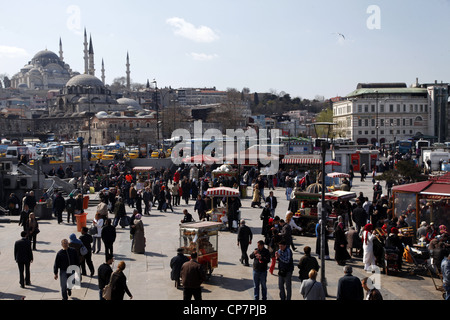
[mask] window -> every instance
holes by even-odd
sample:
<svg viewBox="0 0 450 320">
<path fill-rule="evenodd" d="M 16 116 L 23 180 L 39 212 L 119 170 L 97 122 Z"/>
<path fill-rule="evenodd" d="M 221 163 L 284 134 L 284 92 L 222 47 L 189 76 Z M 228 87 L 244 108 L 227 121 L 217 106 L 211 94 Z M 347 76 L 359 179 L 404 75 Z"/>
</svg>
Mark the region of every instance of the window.
<svg viewBox="0 0 450 320">
<path fill-rule="evenodd" d="M 358 105 L 358 113 L 362 113 L 362 105 Z"/>
<path fill-rule="evenodd" d="M 380 113 L 384 113 L 384 105 L 382 104 L 381 103 L 379 111 Z"/>
<path fill-rule="evenodd" d="M 389 106 L 389 112 L 394 112 L 394 106 L 395 105 L 391 104 Z"/>
<path fill-rule="evenodd" d="M 375 112 L 375 105 L 371 105 L 371 112 Z"/>
</svg>

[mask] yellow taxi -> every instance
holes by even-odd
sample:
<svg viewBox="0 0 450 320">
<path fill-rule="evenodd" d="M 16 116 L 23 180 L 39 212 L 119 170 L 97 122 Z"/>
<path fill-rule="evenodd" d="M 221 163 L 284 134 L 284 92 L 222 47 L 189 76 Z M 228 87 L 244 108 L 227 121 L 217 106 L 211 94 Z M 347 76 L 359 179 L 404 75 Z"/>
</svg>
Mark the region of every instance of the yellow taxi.
<svg viewBox="0 0 450 320">
<path fill-rule="evenodd" d="M 167 149 L 165 153 L 163 151 L 163 149 L 158 149 L 160 150 L 156 150 L 151 153 L 151 158 L 159 158 L 159 154 L 161 153 L 164 154 L 165 159 L 166 158 L 170 157 L 171 155 L 171 149 Z"/>
<path fill-rule="evenodd" d="M 107 151 L 103 150 L 96 150 L 91 152 L 91 158 L 95 158 L 93 159 L 96 160 L 102 159 L 103 154 Z"/>
<path fill-rule="evenodd" d="M 139 156 L 139 152 L 137 150 L 134 150 L 127 152 L 126 156 L 131 159 L 137 159 Z"/>
</svg>

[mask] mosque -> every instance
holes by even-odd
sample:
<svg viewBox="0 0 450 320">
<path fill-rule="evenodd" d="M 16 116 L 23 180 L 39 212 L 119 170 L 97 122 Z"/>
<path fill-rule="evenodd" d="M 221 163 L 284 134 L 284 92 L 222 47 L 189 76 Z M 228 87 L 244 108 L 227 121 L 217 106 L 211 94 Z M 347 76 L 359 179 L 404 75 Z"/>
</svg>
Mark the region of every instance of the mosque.
<svg viewBox="0 0 450 320">
<path fill-rule="evenodd" d="M 48 113 L 44 114 L 39 117 L 34 117 L 33 132 L 38 133 L 52 132 L 59 137 L 66 139 L 72 139 L 78 136 L 91 137 L 93 143 L 106 143 L 114 137 L 120 135 L 134 141 L 155 136 L 156 119 L 153 112 L 145 109 L 135 100 L 128 97 L 116 98 L 105 83 L 105 71 L 103 58 L 101 68 L 101 80 L 95 76 L 94 54 L 92 37 L 88 40 L 85 29 L 84 36 L 84 73 L 74 72 L 64 60 L 62 43 L 61 38 L 59 44 L 59 55 L 49 50 L 40 51 L 16 74 L 11 78 L 11 87 L 27 91 L 39 91 L 47 92 Z M 126 95 L 131 92 L 130 67 L 129 56 L 127 52 L 126 61 Z"/>
</svg>

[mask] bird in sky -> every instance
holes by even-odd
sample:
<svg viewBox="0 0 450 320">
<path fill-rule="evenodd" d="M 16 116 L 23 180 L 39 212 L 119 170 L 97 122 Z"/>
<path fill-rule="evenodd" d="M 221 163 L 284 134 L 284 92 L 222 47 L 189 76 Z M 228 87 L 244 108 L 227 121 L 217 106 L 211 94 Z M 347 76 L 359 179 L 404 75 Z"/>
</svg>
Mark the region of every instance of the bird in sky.
<svg viewBox="0 0 450 320">
<path fill-rule="evenodd" d="M 339 36 L 341 36 L 345 41 L 345 36 L 341 33 L 333 33 L 336 34 Z"/>
</svg>

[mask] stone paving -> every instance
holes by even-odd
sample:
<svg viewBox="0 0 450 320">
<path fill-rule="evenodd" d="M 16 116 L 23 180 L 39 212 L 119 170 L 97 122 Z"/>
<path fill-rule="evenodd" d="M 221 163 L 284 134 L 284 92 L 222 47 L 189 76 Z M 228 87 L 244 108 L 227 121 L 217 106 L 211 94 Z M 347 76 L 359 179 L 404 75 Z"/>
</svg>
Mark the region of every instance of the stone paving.
<svg viewBox="0 0 450 320">
<path fill-rule="evenodd" d="M 182 300 L 182 290 L 176 288 L 170 278 L 170 259 L 174 256 L 179 245 L 179 223 L 182 217 L 182 209 L 187 208 L 197 220 L 198 216 L 193 210 L 194 201 L 190 201 L 189 205 L 183 205 L 174 208 L 174 212 L 161 212 L 153 208 L 151 215 L 143 217 L 147 242 L 145 255 L 131 253 L 131 243 L 128 229 L 117 228 L 117 239 L 114 246 L 115 258 L 114 270 L 120 260 L 126 261 L 125 274 L 134 300 Z M 0 247 L 2 262 L 0 266 L 0 300 L 61 300 L 59 281 L 53 279 L 53 265 L 55 256 L 60 247 L 61 239 L 68 238 L 71 233 L 79 234 L 75 225 L 66 223 L 58 224 L 56 219 L 40 221 L 40 232 L 33 262 L 31 266 L 31 285 L 20 289 L 18 269 L 13 257 L 14 242 L 19 239 L 22 227 L 18 226 L 17 217 L 6 217 L 12 220 L 8 223 L 0 223 Z M 219 237 L 219 264 L 208 281 L 203 284 L 203 300 L 253 300 L 252 267 L 243 266 L 239 261 L 240 249 L 236 243 L 236 234 L 226 231 L 221 231 Z M 430 277 L 417 275 L 413 276 L 404 273 L 398 276 L 387 276 L 381 273 L 381 292 L 385 300 L 442 300 L 442 293 L 437 291 Z M 262 209 L 249 207 L 252 199 L 248 197 L 242 200 L 241 214 L 254 233 L 254 239 L 249 251 L 256 247 L 256 242 L 263 238 L 260 233 L 261 223 L 259 216 Z M 92 277 L 86 276 L 82 278 L 80 289 L 73 290 L 70 300 L 98 300 L 97 273 Z M 335 300 L 338 279 L 343 275 L 342 268 L 333 260 L 326 260 L 326 274 L 328 295 L 327 300 Z M 294 236 L 294 241 L 297 251 L 293 253 L 295 266 L 302 255 L 304 246 L 309 245 L 315 251 L 315 237 Z M 268 300 L 279 300 L 276 270 L 273 275 L 268 274 Z M 276 188 L 275 193 L 279 203 L 276 214 L 284 218 L 288 205 L 285 196 L 284 188 Z M 365 195 L 372 197 L 370 178 L 361 183 L 358 174 L 353 181 L 353 192 L 363 191 Z M 348 263 L 354 267 L 354 275 L 361 278 L 367 276 L 362 267 L 361 258 L 356 258 Z M 292 300 L 302 300 L 299 290 L 298 269 L 294 271 Z M 93 256 L 94 265 L 96 269 L 104 260 L 104 250 Z M 88 226 L 94 216 L 96 207 L 92 206 L 88 209 Z M 334 258 L 333 241 L 329 241 L 331 259 Z M 132 210 L 127 207 L 127 211 L 130 215 Z M 97 195 L 89 195 L 94 199 Z M 67 220 L 64 212 L 63 220 Z"/>
</svg>

